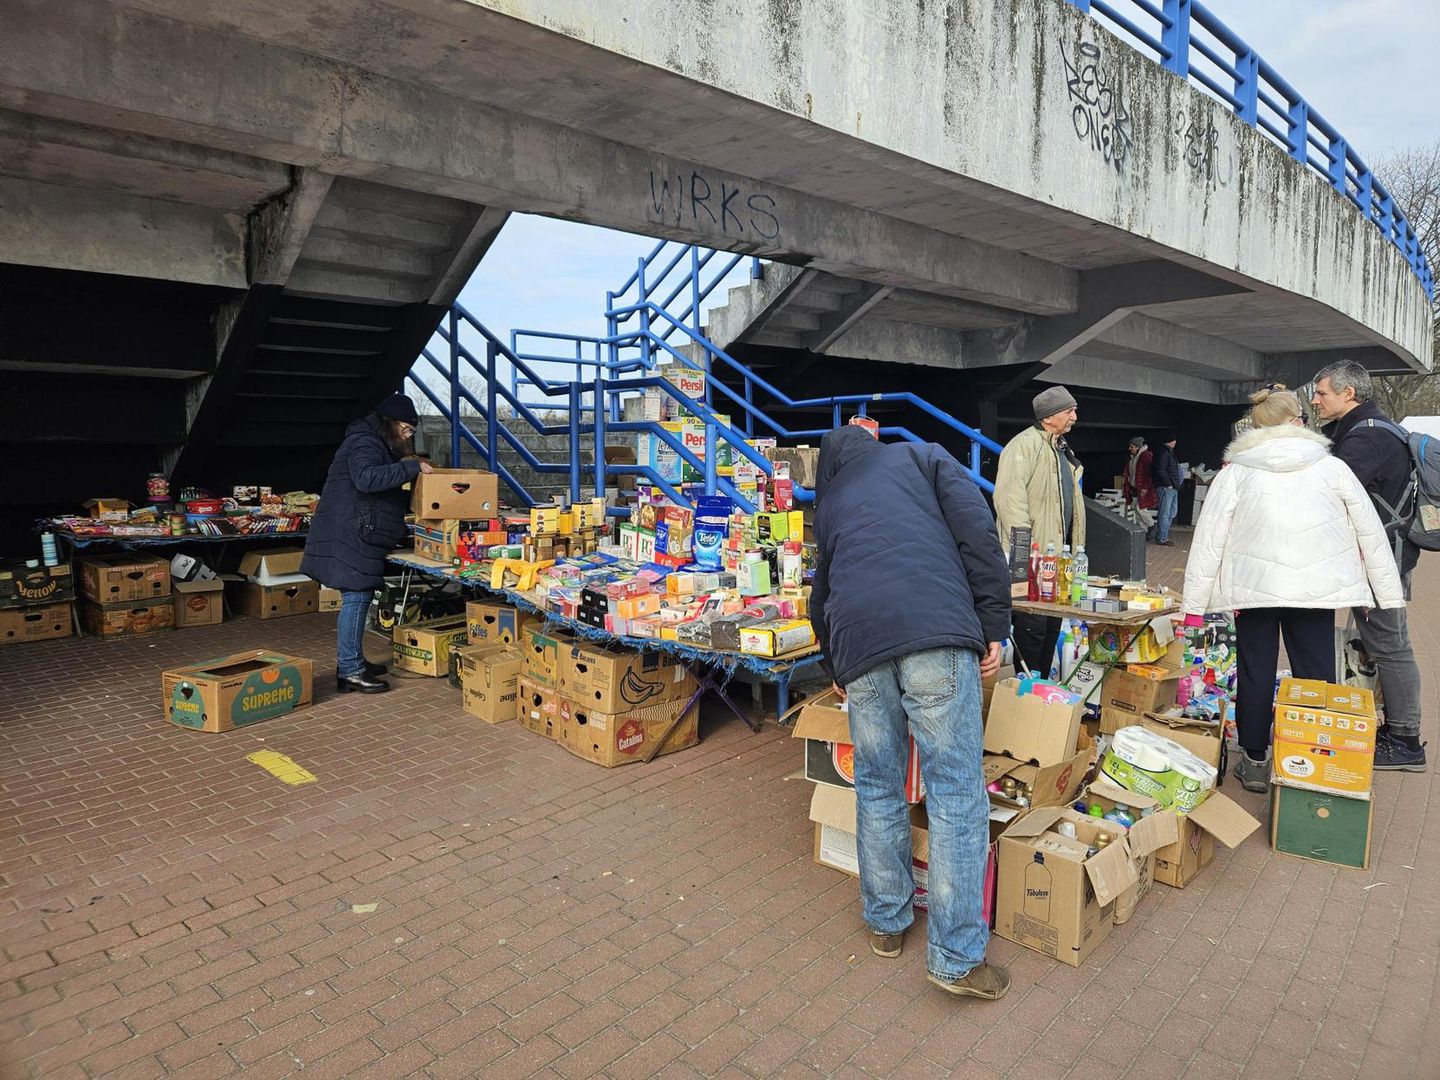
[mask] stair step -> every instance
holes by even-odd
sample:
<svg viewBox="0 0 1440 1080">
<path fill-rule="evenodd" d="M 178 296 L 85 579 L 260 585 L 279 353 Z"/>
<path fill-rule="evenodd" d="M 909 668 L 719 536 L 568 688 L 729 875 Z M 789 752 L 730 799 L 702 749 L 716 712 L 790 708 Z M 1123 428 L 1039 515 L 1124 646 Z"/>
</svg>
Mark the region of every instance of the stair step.
<svg viewBox="0 0 1440 1080">
<path fill-rule="evenodd" d="M 261 332 L 261 346 L 273 348 L 298 348 L 324 352 L 341 352 L 357 354 L 376 354 L 382 352 L 388 343 L 389 328 L 367 328 L 363 329 L 283 322 L 271 320 Z"/>
<path fill-rule="evenodd" d="M 349 354 L 341 353 L 322 353 L 303 350 L 287 350 L 261 346 L 256 349 L 251 364 L 251 371 L 280 372 L 287 376 L 294 374 L 307 375 L 368 377 L 376 370 L 378 353 Z"/>
<path fill-rule="evenodd" d="M 389 305 L 357 303 L 296 295 L 285 293 L 281 297 L 270 323 L 305 325 L 332 328 L 384 331 L 391 330 L 397 317 L 395 309 Z"/>
</svg>

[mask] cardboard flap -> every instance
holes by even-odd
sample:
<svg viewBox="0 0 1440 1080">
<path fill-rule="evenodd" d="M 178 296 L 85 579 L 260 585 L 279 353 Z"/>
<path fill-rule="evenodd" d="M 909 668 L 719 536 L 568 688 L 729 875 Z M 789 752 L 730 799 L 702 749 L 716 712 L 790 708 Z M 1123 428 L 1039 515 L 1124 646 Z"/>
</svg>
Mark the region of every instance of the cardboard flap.
<svg viewBox="0 0 1440 1080">
<path fill-rule="evenodd" d="M 1124 842 L 1111 844 L 1104 850 L 1085 860 L 1085 869 L 1101 907 L 1108 905 L 1129 888 L 1139 883 L 1139 877 L 1131 860 L 1128 847 Z"/>
<path fill-rule="evenodd" d="M 222 592 L 224 586 L 223 582 L 217 579 L 206 579 L 208 580 L 180 581 L 173 584 L 174 591 L 181 594 Z"/>
<path fill-rule="evenodd" d="M 984 754 L 982 761 L 982 773 L 984 781 L 987 785 L 1001 779 L 1005 776 L 1014 774 L 1019 778 L 1018 770 L 1023 768 L 1031 770 L 1032 774 L 1035 770 L 1034 766 L 1025 765 L 1005 755 Z"/>
<path fill-rule="evenodd" d="M 808 704 L 801 710 L 792 730 L 792 738 L 809 739 L 833 743 L 850 743 L 851 739 L 848 714 L 831 704 Z"/>
<path fill-rule="evenodd" d="M 1088 791 L 1091 795 L 1141 810 L 1148 808 L 1159 808 L 1159 802 L 1151 797 L 1125 789 L 1101 779 L 1097 779 L 1089 785 Z"/>
<path fill-rule="evenodd" d="M 1046 807 L 1033 810 L 1012 824 L 1006 831 L 1006 835 L 1016 838 L 1026 838 L 1040 836 L 1065 815 L 1065 809 L 1061 807 Z"/>
<path fill-rule="evenodd" d="M 856 795 L 852 789 L 844 789 L 824 784 L 815 784 L 810 811 L 810 820 L 818 824 L 830 826 L 852 834 L 857 833 L 856 814 Z"/>
<path fill-rule="evenodd" d="M 1158 811 L 1147 816 L 1140 817 L 1129 831 L 1126 839 L 1133 857 L 1141 858 L 1177 841 L 1179 837 L 1179 820 L 1175 813 Z"/>
<path fill-rule="evenodd" d="M 1235 848 L 1259 828 L 1261 823 L 1237 804 L 1224 795 L 1217 792 L 1211 794 L 1205 801 L 1189 813 L 1188 817 L 1196 825 L 1230 848 Z"/>
<path fill-rule="evenodd" d="M 1215 734 L 1219 729 L 1219 724 L 1202 719 L 1186 717 L 1177 713 L 1172 714 L 1153 712 L 1145 712 L 1144 717 L 1176 730 Z"/>
</svg>

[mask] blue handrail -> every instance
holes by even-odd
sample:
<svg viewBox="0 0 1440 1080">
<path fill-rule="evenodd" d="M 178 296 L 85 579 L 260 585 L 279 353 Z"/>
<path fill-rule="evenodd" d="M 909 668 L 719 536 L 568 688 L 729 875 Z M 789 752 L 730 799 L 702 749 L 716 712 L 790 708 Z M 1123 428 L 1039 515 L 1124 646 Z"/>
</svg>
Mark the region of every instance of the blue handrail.
<svg viewBox="0 0 1440 1080">
<path fill-rule="evenodd" d="M 1434 275 L 1417 233 L 1391 195 L 1351 145 L 1332 125 L 1265 61 L 1260 55 L 1198 0 L 1068 0 L 1073 6 L 1120 30 L 1135 43 L 1152 51 L 1162 66 L 1219 98 L 1249 125 L 1284 149 L 1292 158 L 1316 170 L 1399 249 L 1432 302 L 1435 298 Z"/>
</svg>

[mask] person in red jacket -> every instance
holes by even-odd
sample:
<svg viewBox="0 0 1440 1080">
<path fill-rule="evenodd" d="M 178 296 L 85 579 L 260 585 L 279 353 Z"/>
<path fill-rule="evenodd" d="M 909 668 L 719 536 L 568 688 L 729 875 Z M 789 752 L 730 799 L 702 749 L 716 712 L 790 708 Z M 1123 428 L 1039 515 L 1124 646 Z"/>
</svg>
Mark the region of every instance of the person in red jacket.
<svg viewBox="0 0 1440 1080">
<path fill-rule="evenodd" d="M 1155 511 L 1159 504 L 1152 475 L 1153 454 L 1146 444 L 1144 437 L 1137 435 L 1130 439 L 1128 448 L 1129 458 L 1124 473 L 1123 495 L 1128 509 Z"/>
</svg>

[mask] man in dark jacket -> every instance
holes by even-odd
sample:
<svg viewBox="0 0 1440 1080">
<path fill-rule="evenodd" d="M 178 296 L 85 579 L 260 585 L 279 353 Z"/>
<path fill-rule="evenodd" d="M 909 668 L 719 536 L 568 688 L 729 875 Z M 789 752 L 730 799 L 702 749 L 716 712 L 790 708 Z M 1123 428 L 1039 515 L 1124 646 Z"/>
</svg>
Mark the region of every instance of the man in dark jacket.
<svg viewBox="0 0 1440 1080">
<path fill-rule="evenodd" d="M 386 667 L 368 663 L 363 654 L 365 624 L 373 592 L 383 584 L 385 557 L 404 542 L 407 533 L 404 521 L 408 498 L 402 487 L 432 466 L 415 458 L 410 446 L 418 419 L 413 401 L 397 393 L 381 402 L 370 416 L 352 422 L 333 460 L 307 538 L 301 571 L 343 595 L 337 626 L 337 691 L 375 693 L 390 689 L 381 677 Z"/>
<path fill-rule="evenodd" d="M 1406 441 L 1385 425 L 1394 426 L 1373 401 L 1372 377 L 1364 367 L 1352 361 L 1342 361 L 1322 369 L 1316 376 L 1311 404 L 1325 425 L 1323 432 L 1331 439 L 1333 453 L 1351 468 L 1371 497 L 1393 543 L 1405 527 L 1394 525 L 1388 507 L 1398 509 L 1413 466 Z M 1426 771 L 1425 744 L 1420 743 L 1421 679 L 1409 637 L 1406 609 L 1356 609 L 1353 613 L 1362 644 L 1375 666 L 1383 693 L 1386 719 L 1376 746 L 1374 767 L 1379 770 Z M 1403 539 L 1397 565 L 1408 596 L 1411 575 L 1420 549 Z"/>
<path fill-rule="evenodd" d="M 1177 440 L 1172 432 L 1165 432 L 1159 450 L 1154 453 L 1151 469 L 1153 484 L 1157 499 L 1157 518 L 1154 542 L 1163 546 L 1172 546 L 1168 533 L 1177 513 L 1179 491 L 1183 484 L 1183 474 L 1175 450 Z"/>
<path fill-rule="evenodd" d="M 930 825 L 927 970 L 931 981 L 951 994 L 997 1000 L 1010 986 L 1004 970 L 984 963 L 989 930 L 981 910 L 988 843 L 988 804 L 982 772 L 981 679 L 999 668 L 1000 648 L 1010 628 L 1009 576 L 993 518 L 979 490 L 953 457 L 935 444 L 882 445 L 861 428 L 847 427 L 825 435 L 820 450 L 815 529 L 818 556 L 810 613 L 832 678 L 848 699 L 855 763 L 858 847 L 864 917 L 877 955 L 898 956 L 913 915 L 914 888 L 909 817 L 903 790 L 911 735 L 918 748 Z"/>
</svg>

